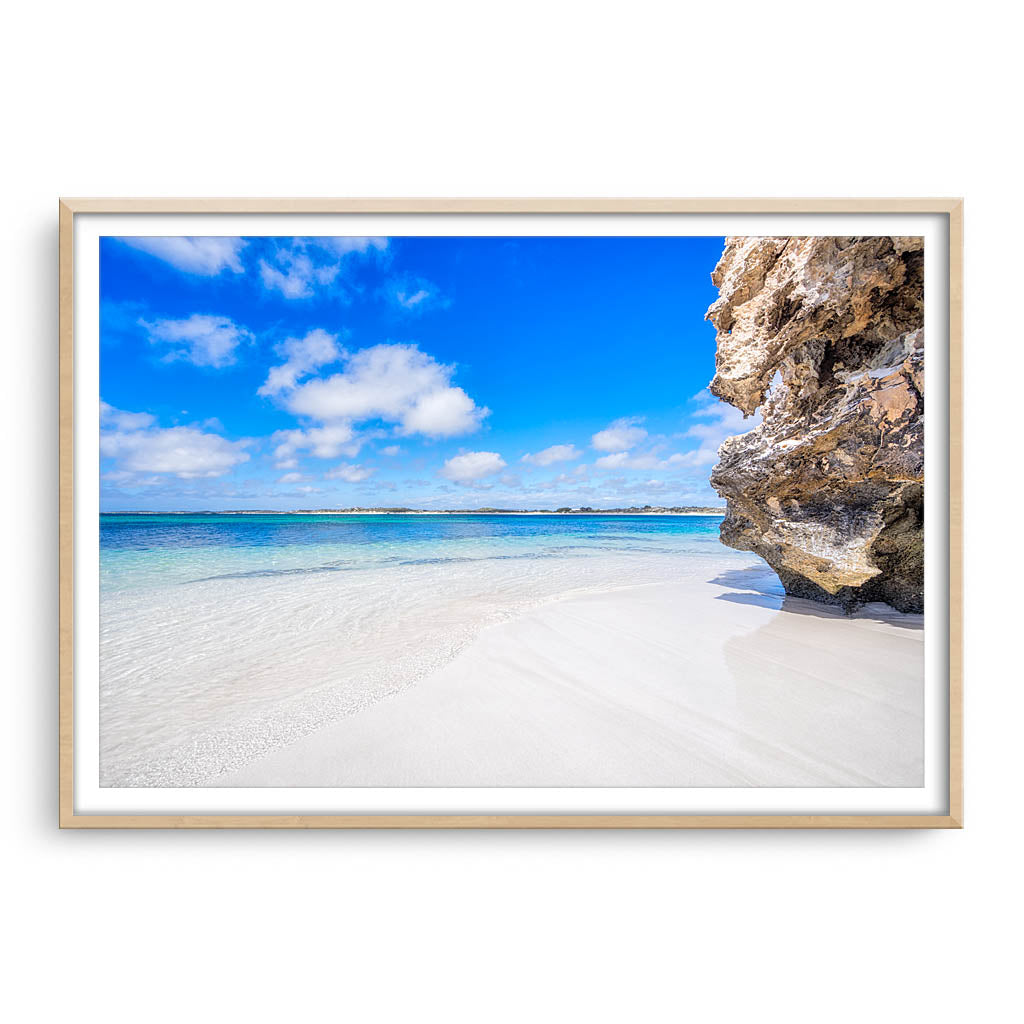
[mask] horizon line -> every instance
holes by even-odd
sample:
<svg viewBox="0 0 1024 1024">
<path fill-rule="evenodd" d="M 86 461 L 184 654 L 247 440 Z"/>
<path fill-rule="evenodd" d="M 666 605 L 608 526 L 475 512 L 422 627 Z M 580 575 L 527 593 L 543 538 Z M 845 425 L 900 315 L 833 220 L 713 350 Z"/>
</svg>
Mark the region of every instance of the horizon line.
<svg viewBox="0 0 1024 1024">
<path fill-rule="evenodd" d="M 380 506 L 336 508 L 258 509 L 149 509 L 99 510 L 102 515 L 266 514 L 347 514 L 370 513 L 405 514 L 467 514 L 472 513 L 495 514 L 584 514 L 645 513 L 656 512 L 667 513 L 702 512 L 726 513 L 727 507 L 700 505 L 664 506 L 620 506 L 609 508 L 598 508 L 587 506 L 548 508 L 505 508 L 491 507 L 431 509 L 397 506 Z"/>
</svg>

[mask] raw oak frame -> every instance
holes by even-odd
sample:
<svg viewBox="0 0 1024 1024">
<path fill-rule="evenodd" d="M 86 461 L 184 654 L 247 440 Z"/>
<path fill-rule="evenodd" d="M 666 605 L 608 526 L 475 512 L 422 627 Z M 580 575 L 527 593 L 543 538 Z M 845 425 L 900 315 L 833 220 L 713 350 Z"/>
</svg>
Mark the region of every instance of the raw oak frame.
<svg viewBox="0 0 1024 1024">
<path fill-rule="evenodd" d="M 633 198 L 624 199 L 558 198 L 262 198 L 67 198 L 60 200 L 59 367 L 60 508 L 59 517 L 59 823 L 61 828 L 287 828 L 311 829 L 332 828 L 645 829 L 898 828 L 963 828 L 962 572 L 962 518 L 963 200 L 958 198 L 765 198 L 723 199 Z M 73 371 L 74 345 L 73 236 L 76 213 L 199 213 L 222 214 L 295 213 L 506 213 L 939 213 L 949 217 L 949 632 L 948 813 L 936 815 L 759 815 L 659 814 L 365 815 L 141 815 L 75 814 L 73 799 Z"/>
</svg>

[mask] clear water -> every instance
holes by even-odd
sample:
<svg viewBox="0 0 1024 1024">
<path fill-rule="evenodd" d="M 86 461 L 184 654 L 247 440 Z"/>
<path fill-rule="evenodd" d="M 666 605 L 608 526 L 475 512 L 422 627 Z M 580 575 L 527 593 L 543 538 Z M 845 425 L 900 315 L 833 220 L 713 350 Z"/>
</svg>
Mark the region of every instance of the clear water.
<svg viewBox="0 0 1024 1024">
<path fill-rule="evenodd" d="M 750 556 L 724 547 L 718 539 L 718 516 L 647 516 L 107 514 L 101 516 L 100 768 L 102 785 L 198 786 L 298 736 L 395 693 L 455 657 L 480 630 L 538 604 L 582 592 L 708 576 L 729 565 L 749 564 Z"/>
</svg>

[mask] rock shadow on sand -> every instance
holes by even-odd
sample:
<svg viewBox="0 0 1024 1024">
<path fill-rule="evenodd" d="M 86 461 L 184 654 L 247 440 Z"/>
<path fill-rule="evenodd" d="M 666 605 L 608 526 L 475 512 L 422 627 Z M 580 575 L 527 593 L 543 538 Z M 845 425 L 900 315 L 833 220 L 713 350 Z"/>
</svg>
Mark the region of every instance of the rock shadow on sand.
<svg viewBox="0 0 1024 1024">
<path fill-rule="evenodd" d="M 902 613 L 882 603 L 869 603 L 849 614 L 839 607 L 787 595 L 777 574 L 766 564 L 736 569 L 725 570 L 709 581 L 713 585 L 726 588 L 729 592 L 718 595 L 717 600 L 825 619 L 865 619 L 882 622 L 904 629 L 921 630 L 924 625 L 924 614 Z"/>
<path fill-rule="evenodd" d="M 779 760 L 775 785 L 858 787 L 917 787 L 923 785 L 923 616 L 900 613 L 886 605 L 868 605 L 849 615 L 838 607 L 786 596 L 777 575 L 765 565 L 723 572 L 708 582 L 725 589 L 715 599 L 766 610 L 761 627 L 728 637 L 721 650 L 731 686 L 735 728 L 745 747 L 761 745 Z"/>
</svg>

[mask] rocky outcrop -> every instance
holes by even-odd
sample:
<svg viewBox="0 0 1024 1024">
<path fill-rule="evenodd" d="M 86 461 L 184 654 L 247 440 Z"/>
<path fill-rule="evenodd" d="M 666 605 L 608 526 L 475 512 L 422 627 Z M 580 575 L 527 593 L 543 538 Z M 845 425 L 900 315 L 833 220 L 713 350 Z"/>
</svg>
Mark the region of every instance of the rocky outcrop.
<svg viewBox="0 0 1024 1024">
<path fill-rule="evenodd" d="M 711 278 L 721 294 L 706 314 L 717 329 L 716 373 L 710 391 L 750 415 L 760 409 L 762 421 L 753 431 L 725 440 L 710 481 L 729 507 L 721 528 L 722 541 L 733 547 L 756 552 L 772 566 L 789 594 L 852 607 L 868 601 L 884 601 L 903 611 L 923 610 L 923 239 L 908 237 L 731 237 Z"/>
</svg>

